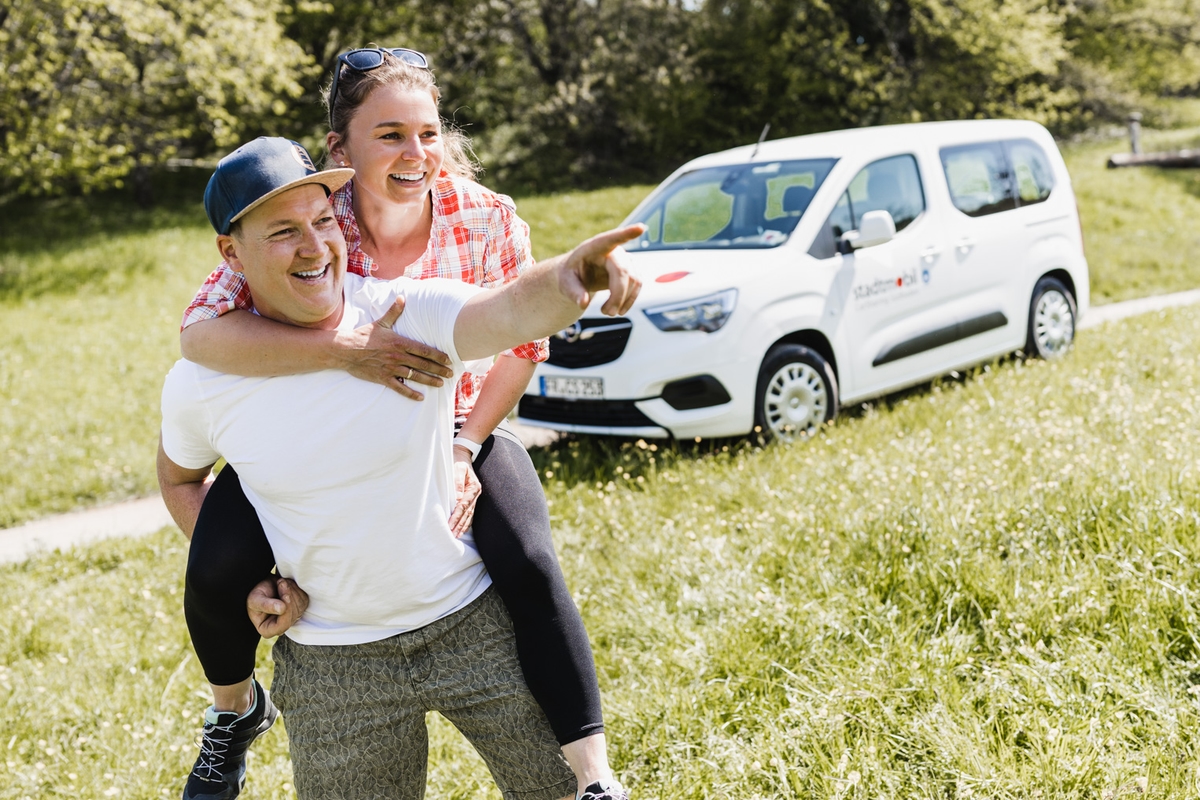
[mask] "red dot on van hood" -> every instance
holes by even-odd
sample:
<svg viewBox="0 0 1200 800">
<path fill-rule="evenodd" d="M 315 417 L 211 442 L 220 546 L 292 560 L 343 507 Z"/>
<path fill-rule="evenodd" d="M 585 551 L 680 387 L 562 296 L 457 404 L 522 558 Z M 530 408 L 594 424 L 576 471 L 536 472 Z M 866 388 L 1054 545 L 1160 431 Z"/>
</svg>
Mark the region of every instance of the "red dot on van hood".
<svg viewBox="0 0 1200 800">
<path fill-rule="evenodd" d="M 690 274 L 688 271 L 677 271 L 664 274 L 655 279 L 656 282 L 661 283 L 666 283 L 678 280 Z"/>
</svg>

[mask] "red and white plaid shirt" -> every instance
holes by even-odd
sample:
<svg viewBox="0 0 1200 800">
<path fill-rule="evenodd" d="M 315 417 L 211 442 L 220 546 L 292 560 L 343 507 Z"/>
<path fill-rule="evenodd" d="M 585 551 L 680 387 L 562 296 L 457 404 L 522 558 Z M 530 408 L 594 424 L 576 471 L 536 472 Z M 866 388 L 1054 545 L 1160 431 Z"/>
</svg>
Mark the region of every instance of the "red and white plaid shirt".
<svg viewBox="0 0 1200 800">
<path fill-rule="evenodd" d="M 428 246 L 421 258 L 407 269 L 405 276 L 416 279 L 437 277 L 459 280 L 488 289 L 508 283 L 534 264 L 527 225 L 516 215 L 514 201 L 470 181 L 441 174 L 433 189 L 433 219 Z M 224 262 L 210 274 L 184 314 L 181 329 L 199 321 L 215 318 L 234 309 L 252 310 L 252 295 L 243 275 Z M 370 256 L 361 249 L 361 233 L 353 212 L 352 181 L 331 195 L 330 200 L 348 246 L 348 271 L 368 277 L 376 268 Z M 465 372 L 456 387 L 456 421 L 460 423 L 470 414 L 487 373 Z M 506 351 L 505 355 L 541 362 L 549 356 L 547 338 Z"/>
</svg>

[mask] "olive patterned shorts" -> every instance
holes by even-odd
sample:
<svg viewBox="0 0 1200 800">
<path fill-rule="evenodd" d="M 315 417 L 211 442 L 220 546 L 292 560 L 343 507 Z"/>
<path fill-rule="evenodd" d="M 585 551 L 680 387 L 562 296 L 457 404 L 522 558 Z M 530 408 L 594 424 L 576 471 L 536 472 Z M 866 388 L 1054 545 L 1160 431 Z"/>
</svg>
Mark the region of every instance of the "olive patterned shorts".
<svg viewBox="0 0 1200 800">
<path fill-rule="evenodd" d="M 388 798 L 419 800 L 425 793 L 428 747 L 425 712 L 438 711 L 460 730 L 485 761 L 504 798 L 514 800 L 555 800 L 575 793 L 575 781 L 546 718 L 526 686 L 517 657 L 511 621 L 502 603 L 491 588 L 468 606 L 425 627 L 376 642 L 341 646 L 301 645 L 282 635 L 272 648 L 275 665 L 272 696 L 283 715 L 290 743 L 296 790 L 300 800 Z"/>
</svg>

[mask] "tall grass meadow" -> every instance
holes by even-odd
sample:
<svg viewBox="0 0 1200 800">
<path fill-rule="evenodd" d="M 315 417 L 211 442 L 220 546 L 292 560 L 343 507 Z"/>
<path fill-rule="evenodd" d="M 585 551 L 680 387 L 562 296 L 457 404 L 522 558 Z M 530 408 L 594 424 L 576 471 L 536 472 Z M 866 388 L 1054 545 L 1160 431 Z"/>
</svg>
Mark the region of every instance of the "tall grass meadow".
<svg viewBox="0 0 1200 800">
<path fill-rule="evenodd" d="M 1200 693 L 1196 595 L 1200 590 L 1200 410 L 1197 399 L 1200 310 L 1182 309 L 1087 331 L 1071 354 L 1053 363 L 1006 360 L 864 408 L 803 443 L 762 448 L 749 441 L 677 447 L 643 441 L 567 440 L 537 453 L 564 567 L 594 644 L 616 764 L 639 796 L 673 798 L 1194 797 L 1200 790 L 1196 741 Z M 48 555 L 2 570 L 0 602 L 11 611 L 0 624 L 0 688 L 7 741 L 0 741 L 0 798 L 174 795 L 192 758 L 205 684 L 188 646 L 180 611 L 185 545 L 170 529 L 147 540 L 110 542 L 80 552 Z M 481 763 L 445 724 L 435 726 L 432 793 L 449 797 L 494 797 Z M 283 731 L 255 746 L 246 798 L 290 796 Z"/>
<path fill-rule="evenodd" d="M 1200 511 L 1200 309 L 1176 309 L 1083 331 L 1074 350 L 1053 363 L 1008 358 L 856 408 L 806 442 L 764 447 L 752 440 L 682 443 L 569 437 L 532 453 L 547 493 L 563 567 L 590 631 L 604 694 L 609 738 L 618 772 L 640 798 L 1193 798 L 1200 794 L 1200 646 L 1196 640 Z M 217 259 L 197 201 L 142 217 L 117 203 L 14 210 L 0 248 L 0 527 L 57 511 L 156 491 L 152 468 L 161 378 L 177 355 L 178 314 Z M 192 760 L 207 689 L 188 642 L 180 608 L 186 543 L 173 527 L 145 539 L 117 540 L 0 569 L 0 800 L 177 796 Z M 1151 226 L 1197 201 L 1190 177 L 1153 170 L 1108 173 L 1090 165 L 1115 144 L 1101 141 L 1067 149 L 1082 209 L 1096 301 L 1196 286 L 1195 235 L 1179 217 L 1175 236 Z M 623 217 L 645 189 L 519 201 L 543 256 Z M 496 797 L 485 767 L 451 727 L 434 717 L 429 796 L 456 798 Z M 285 728 L 254 744 L 245 799 L 293 797 Z M 258 674 L 269 685 L 271 666 L 264 644 Z"/>
</svg>

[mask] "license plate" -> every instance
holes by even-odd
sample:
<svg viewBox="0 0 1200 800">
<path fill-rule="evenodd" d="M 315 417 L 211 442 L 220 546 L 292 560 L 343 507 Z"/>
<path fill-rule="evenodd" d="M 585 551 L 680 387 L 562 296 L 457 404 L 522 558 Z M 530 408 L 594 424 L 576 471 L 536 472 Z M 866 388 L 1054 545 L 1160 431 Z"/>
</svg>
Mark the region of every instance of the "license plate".
<svg viewBox="0 0 1200 800">
<path fill-rule="evenodd" d="M 603 378 L 570 377 L 562 376 L 544 376 L 540 378 L 542 396 L 562 398 L 604 398 Z"/>
</svg>

